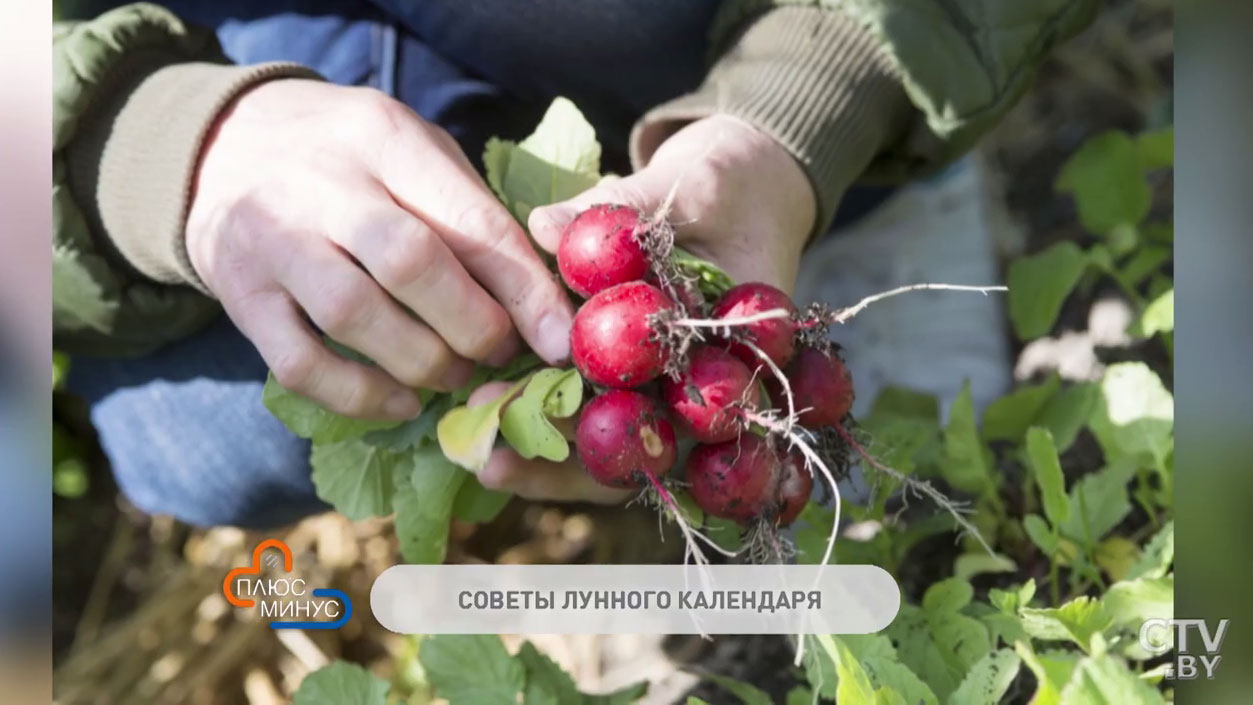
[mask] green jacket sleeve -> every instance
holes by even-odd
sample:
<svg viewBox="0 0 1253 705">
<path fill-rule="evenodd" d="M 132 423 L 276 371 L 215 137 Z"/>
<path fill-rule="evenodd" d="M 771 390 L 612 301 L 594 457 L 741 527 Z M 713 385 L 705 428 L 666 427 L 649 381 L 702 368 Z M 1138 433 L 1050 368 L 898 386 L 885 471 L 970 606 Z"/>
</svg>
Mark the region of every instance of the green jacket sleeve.
<svg viewBox="0 0 1253 705">
<path fill-rule="evenodd" d="M 118 8 L 88 22 L 57 23 L 53 36 L 54 141 L 53 164 L 53 295 L 54 347 L 70 353 L 139 354 L 184 337 L 204 326 L 220 312 L 217 303 L 193 286 L 199 281 L 186 257 L 182 235 L 194 169 L 202 142 L 218 113 L 242 91 L 260 81 L 283 76 L 316 77 L 311 70 L 292 64 L 230 65 L 211 32 L 186 25 L 161 7 L 142 3 Z"/>
<path fill-rule="evenodd" d="M 1021 96 L 1031 83 L 1035 68 L 1051 48 L 1091 22 L 1100 0 L 730 0 L 721 7 L 711 32 L 713 66 L 702 87 L 651 110 L 635 125 L 631 148 L 633 162 L 640 167 L 660 142 L 683 122 L 717 112 L 733 114 L 771 135 L 793 154 L 809 175 L 819 201 L 819 229 L 825 229 L 845 188 L 854 180 L 897 181 L 936 169 L 969 149 Z"/>
</svg>

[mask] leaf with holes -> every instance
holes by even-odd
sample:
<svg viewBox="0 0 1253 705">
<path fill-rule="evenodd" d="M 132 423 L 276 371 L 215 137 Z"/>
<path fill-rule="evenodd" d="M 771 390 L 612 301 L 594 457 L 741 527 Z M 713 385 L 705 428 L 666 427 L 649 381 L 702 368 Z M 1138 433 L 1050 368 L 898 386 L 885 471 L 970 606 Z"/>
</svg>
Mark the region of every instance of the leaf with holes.
<svg viewBox="0 0 1253 705">
<path fill-rule="evenodd" d="M 998 705 L 1017 675 L 1021 664 L 1020 656 L 1007 649 L 1001 649 L 987 654 L 974 665 L 947 701 L 952 705 Z"/>
</svg>

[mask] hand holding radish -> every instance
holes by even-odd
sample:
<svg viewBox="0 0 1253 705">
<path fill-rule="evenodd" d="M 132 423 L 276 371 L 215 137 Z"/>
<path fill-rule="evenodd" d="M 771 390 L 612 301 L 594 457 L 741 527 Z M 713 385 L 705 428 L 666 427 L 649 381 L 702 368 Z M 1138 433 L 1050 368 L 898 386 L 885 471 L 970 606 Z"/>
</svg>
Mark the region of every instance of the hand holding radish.
<svg viewBox="0 0 1253 705">
<path fill-rule="evenodd" d="M 598 223 L 579 239 L 578 228 L 557 261 L 576 261 L 583 265 L 581 272 L 562 270 L 563 278 L 577 294 L 585 295 L 609 281 L 643 280 L 648 268 L 644 253 L 628 239 L 640 212 L 650 216 L 669 201 L 668 221 L 675 226 L 675 243 L 721 267 L 738 280 L 764 282 L 787 293 L 793 289 L 802 250 L 813 231 L 816 214 L 815 195 L 800 165 L 775 141 L 747 124 L 727 116 L 715 116 L 690 123 L 661 143 L 645 167 L 631 176 L 601 184 L 571 200 L 535 210 L 528 221 L 533 236 L 542 247 L 557 254 L 567 229 L 578 214 L 597 204 L 621 204 L 632 208 L 606 209 Z M 497 449 L 480 478 L 486 484 L 534 498 L 569 497 L 573 489 L 586 490 L 589 499 L 608 500 L 630 496 L 622 491 L 607 495 L 571 462 L 561 464 L 524 460 L 508 449 Z M 652 378 L 660 372 L 660 357 L 650 362 Z M 623 331 L 611 330 L 603 333 L 610 337 L 621 335 Z M 608 257 L 590 257 L 590 253 L 608 252 Z M 508 386 L 491 387 L 499 395 Z M 598 243 L 601 232 L 610 242 Z M 612 321 L 615 314 L 607 312 L 605 319 Z"/>
<path fill-rule="evenodd" d="M 420 411 L 415 388 L 450 390 L 467 383 L 477 362 L 499 366 L 521 349 L 520 337 L 545 360 L 555 364 L 567 357 L 571 309 L 569 298 L 533 249 L 521 227 L 483 183 L 451 137 L 380 91 L 290 78 L 262 84 L 244 93 L 221 116 L 203 146 L 186 231 L 186 245 L 192 266 L 242 332 L 253 342 L 280 384 L 348 417 L 408 419 Z M 314 327 L 378 363 L 370 367 L 335 355 L 323 343 Z"/>
<path fill-rule="evenodd" d="M 687 125 L 664 141 L 641 170 L 627 177 L 606 182 L 566 202 L 534 210 L 529 220 L 530 231 L 539 245 L 556 254 L 563 231 L 578 213 L 595 204 L 623 204 L 649 215 L 656 213 L 673 193 L 666 219 L 674 226 L 676 243 L 726 270 L 735 280 L 764 282 L 790 293 L 794 286 L 802 250 L 813 233 L 817 211 L 815 194 L 802 168 L 784 148 L 768 136 L 736 118 L 715 115 Z"/>
</svg>

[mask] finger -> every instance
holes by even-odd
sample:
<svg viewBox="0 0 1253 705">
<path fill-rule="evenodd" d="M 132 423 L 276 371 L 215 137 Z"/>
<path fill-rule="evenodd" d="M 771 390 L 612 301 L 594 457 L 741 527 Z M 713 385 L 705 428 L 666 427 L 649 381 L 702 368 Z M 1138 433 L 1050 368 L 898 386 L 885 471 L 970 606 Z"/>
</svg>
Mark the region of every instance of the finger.
<svg viewBox="0 0 1253 705">
<path fill-rule="evenodd" d="M 428 146 L 424 151 L 413 150 L 408 159 L 393 160 L 383 170 L 383 180 L 399 203 L 436 231 L 471 275 L 487 289 L 509 314 L 519 333 L 540 356 L 550 363 L 559 363 L 569 357 L 569 331 L 574 313 L 569 298 L 533 247 L 520 226 L 488 190 L 463 155 L 455 151 L 432 153 Z M 421 163 L 422 169 L 413 169 L 414 163 Z"/>
<path fill-rule="evenodd" d="M 384 419 L 409 419 L 417 415 L 421 407 L 416 393 L 400 384 L 380 369 L 345 359 L 331 352 L 305 321 L 293 300 L 281 291 L 256 293 L 240 301 L 225 304 L 230 317 L 255 346 L 281 385 L 337 413 L 354 417 Z"/>
<path fill-rule="evenodd" d="M 584 501 L 605 504 L 615 504 L 625 501 L 634 495 L 635 491 L 610 488 L 595 482 L 574 459 L 559 463 L 536 459 L 527 461 L 510 448 L 500 448 L 493 452 L 483 470 L 479 472 L 478 479 L 485 487 L 513 493 L 528 499 L 556 501 Z"/>
<path fill-rule="evenodd" d="M 409 387 L 451 390 L 465 384 L 473 374 L 474 364 L 459 356 L 431 329 L 408 314 L 342 252 L 324 240 L 312 238 L 297 252 L 275 260 L 274 277 L 304 310 L 315 325 L 332 338 L 369 357 L 401 383 Z"/>
<path fill-rule="evenodd" d="M 467 399 L 466 405 L 471 408 L 483 405 L 495 399 L 510 389 L 514 384 L 510 382 L 488 382 L 475 389 Z"/>
<path fill-rule="evenodd" d="M 661 184 L 651 171 L 645 170 L 627 177 L 606 182 L 586 191 L 566 201 L 534 209 L 528 219 L 529 231 L 538 244 L 546 250 L 555 253 L 560 243 L 563 230 L 579 213 L 594 205 L 606 203 L 611 204 L 627 205 L 635 208 L 647 217 L 651 216 L 664 201 L 669 187 Z"/>
<path fill-rule="evenodd" d="M 500 365 L 512 358 L 520 346 L 508 313 L 470 275 L 436 233 L 413 215 L 389 202 L 365 207 L 366 212 L 331 236 L 334 241 L 355 257 L 385 289 L 442 337 L 452 350 L 465 358 Z"/>
</svg>

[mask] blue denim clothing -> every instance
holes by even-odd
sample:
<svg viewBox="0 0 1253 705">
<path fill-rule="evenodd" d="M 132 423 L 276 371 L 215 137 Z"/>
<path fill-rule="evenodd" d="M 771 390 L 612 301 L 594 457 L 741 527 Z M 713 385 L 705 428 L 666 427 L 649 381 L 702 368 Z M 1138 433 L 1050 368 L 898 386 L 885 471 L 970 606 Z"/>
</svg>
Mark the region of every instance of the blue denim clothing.
<svg viewBox="0 0 1253 705">
<path fill-rule="evenodd" d="M 373 86 L 388 92 L 452 134 L 477 165 L 487 136 L 522 137 L 531 130 L 554 95 L 572 97 L 593 123 L 605 148 L 605 169 L 626 173 L 625 144 L 631 124 L 649 107 L 696 87 L 705 71 L 706 34 L 717 0 L 623 0 L 619 2 L 562 3 L 533 0 L 423 1 L 381 0 L 376 3 L 330 0 L 219 0 L 211 3 L 185 0 L 165 3 L 190 22 L 215 28 L 227 55 L 240 64 L 284 59 L 304 63 L 336 83 Z M 199 525 L 229 524 L 260 528 L 280 525 L 326 508 L 315 496 L 308 465 L 308 443 L 292 435 L 261 405 L 266 366 L 251 344 L 225 316 L 198 334 L 140 359 L 75 358 L 68 382 L 69 389 L 85 398 L 121 489 L 139 508 Z M 853 189 L 837 216 L 837 226 L 866 212 L 886 196 L 885 190 Z"/>
</svg>

